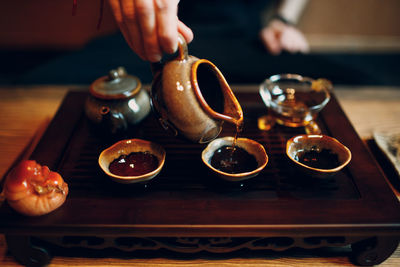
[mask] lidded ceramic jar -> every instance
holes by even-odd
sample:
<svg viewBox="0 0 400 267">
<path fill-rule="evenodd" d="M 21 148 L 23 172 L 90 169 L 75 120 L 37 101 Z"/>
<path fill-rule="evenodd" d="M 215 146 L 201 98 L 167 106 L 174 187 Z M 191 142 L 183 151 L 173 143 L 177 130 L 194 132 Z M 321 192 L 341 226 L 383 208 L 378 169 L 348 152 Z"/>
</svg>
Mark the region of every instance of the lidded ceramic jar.
<svg viewBox="0 0 400 267">
<path fill-rule="evenodd" d="M 92 83 L 89 90 L 90 94 L 85 103 L 85 112 L 89 120 L 96 125 L 100 126 L 106 131 L 113 134 L 126 131 L 129 126 L 135 125 L 142 121 L 151 111 L 149 93 L 143 88 L 140 80 L 135 76 L 127 74 L 125 68 L 119 67 L 110 71 L 108 75 L 99 78 Z"/>
</svg>

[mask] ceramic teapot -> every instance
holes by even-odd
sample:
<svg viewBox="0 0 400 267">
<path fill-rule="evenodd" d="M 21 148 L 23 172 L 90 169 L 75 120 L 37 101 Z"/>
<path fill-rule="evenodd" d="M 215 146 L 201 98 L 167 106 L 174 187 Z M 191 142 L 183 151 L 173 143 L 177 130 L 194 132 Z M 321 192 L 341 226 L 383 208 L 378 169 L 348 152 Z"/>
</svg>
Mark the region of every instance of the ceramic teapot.
<svg viewBox="0 0 400 267">
<path fill-rule="evenodd" d="M 151 111 L 149 94 L 142 86 L 140 81 L 137 77 L 127 74 L 125 68 L 121 67 L 110 71 L 108 75 L 99 78 L 92 83 L 89 90 L 90 94 L 85 103 L 85 112 L 90 121 L 99 126 L 107 132 L 113 134 L 120 133 L 126 131 L 129 126 L 135 125 L 142 121 Z"/>
<path fill-rule="evenodd" d="M 178 49 L 175 57 L 163 63 L 153 63 L 152 68 L 154 74 L 151 92 L 151 102 L 154 113 L 158 116 L 159 121 L 164 128 L 170 131 L 175 135 L 180 135 L 194 142 L 203 143 L 209 142 L 217 137 L 221 132 L 223 122 L 229 122 L 240 128 L 243 122 L 243 113 L 240 105 L 220 70 L 214 64 L 208 60 L 195 57 L 188 54 L 187 45 L 182 36 L 179 36 Z"/>
</svg>

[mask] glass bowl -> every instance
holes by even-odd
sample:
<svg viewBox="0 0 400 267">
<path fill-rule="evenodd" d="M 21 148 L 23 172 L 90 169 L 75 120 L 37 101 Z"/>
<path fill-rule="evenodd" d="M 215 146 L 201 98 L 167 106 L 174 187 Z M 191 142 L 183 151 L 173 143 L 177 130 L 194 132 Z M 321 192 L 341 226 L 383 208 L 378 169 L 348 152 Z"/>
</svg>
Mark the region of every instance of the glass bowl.
<svg viewBox="0 0 400 267">
<path fill-rule="evenodd" d="M 319 112 L 326 106 L 330 99 L 330 92 L 332 85 L 327 79 L 318 79 L 316 80 L 296 74 L 277 74 L 279 75 L 274 75 L 264 81 L 260 86 L 259 91 L 264 104 L 267 106 L 277 123 L 291 127 L 299 127 L 308 125 L 314 120 Z"/>
</svg>

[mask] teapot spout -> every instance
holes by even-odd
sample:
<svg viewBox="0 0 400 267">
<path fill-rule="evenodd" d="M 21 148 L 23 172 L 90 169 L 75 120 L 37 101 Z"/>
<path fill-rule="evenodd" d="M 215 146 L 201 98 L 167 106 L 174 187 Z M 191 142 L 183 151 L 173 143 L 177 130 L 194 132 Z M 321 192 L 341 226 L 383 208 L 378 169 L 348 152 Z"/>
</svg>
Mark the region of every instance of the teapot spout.
<svg viewBox="0 0 400 267">
<path fill-rule="evenodd" d="M 243 115 L 243 111 L 240 104 L 229 85 L 229 84 L 224 80 L 221 86 L 225 96 L 224 99 L 224 114 L 228 116 L 224 120 L 227 121 L 236 125 L 236 126 L 241 128 L 243 125 L 243 121 L 244 117 Z"/>
<path fill-rule="evenodd" d="M 111 134 L 115 134 L 126 131 L 128 127 L 126 120 L 122 113 L 115 112 L 111 111 L 109 107 L 102 107 L 100 113 L 102 117 L 102 121 L 101 123 L 105 130 L 111 133 Z"/>
<path fill-rule="evenodd" d="M 200 59 L 193 64 L 192 69 L 192 80 L 195 93 L 203 109 L 212 117 L 217 120 L 225 121 L 234 124 L 238 127 L 242 127 L 243 121 L 243 112 L 238 100 L 235 96 L 229 85 L 220 71 L 213 63 L 205 59 Z M 204 95 L 208 94 L 207 91 L 213 91 L 213 94 L 219 93 L 217 97 L 214 95 L 205 99 Z M 206 80 L 208 81 L 212 80 L 216 81 L 211 85 L 202 83 Z M 220 98 L 220 101 L 215 100 L 215 98 Z M 210 102 L 214 103 L 210 106 Z M 202 88 L 199 87 L 203 84 Z"/>
</svg>

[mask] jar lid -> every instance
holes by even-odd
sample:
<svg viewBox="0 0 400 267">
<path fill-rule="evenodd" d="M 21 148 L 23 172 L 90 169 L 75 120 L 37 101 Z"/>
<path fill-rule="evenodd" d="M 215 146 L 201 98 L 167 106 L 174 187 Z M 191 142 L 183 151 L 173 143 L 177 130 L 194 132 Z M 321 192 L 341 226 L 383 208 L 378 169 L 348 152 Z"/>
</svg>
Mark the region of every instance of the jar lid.
<svg viewBox="0 0 400 267">
<path fill-rule="evenodd" d="M 124 67 L 119 67 L 116 69 L 110 70 L 108 76 L 101 77 L 93 82 L 90 87 L 90 93 L 94 96 L 98 98 L 107 99 L 122 99 L 130 97 L 136 94 L 141 88 L 141 82 L 136 76 L 128 75 Z"/>
</svg>

